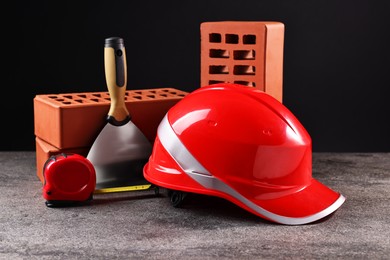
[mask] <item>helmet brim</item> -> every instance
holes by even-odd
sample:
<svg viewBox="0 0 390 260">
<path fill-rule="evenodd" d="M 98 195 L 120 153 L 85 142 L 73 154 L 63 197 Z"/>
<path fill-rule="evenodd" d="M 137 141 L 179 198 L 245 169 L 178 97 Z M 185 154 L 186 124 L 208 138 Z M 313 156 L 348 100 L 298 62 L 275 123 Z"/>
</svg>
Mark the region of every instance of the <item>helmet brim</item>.
<svg viewBox="0 0 390 260">
<path fill-rule="evenodd" d="M 296 192 L 281 197 L 269 199 L 251 199 L 249 204 L 238 199 L 238 204 L 250 211 L 265 218 L 278 223 L 292 225 L 297 225 L 311 223 L 319 220 L 333 213 L 344 203 L 345 197 L 339 193 L 336 192 L 320 182 L 314 179 L 312 179 L 310 184 Z M 255 204 L 258 207 L 254 207 Z"/>
<path fill-rule="evenodd" d="M 293 191 L 285 192 L 287 195 L 268 198 L 257 198 L 243 192 L 239 192 L 221 180 L 213 176 L 207 176 L 193 172 L 184 171 L 183 174 L 188 176 L 193 180 L 204 187 L 202 193 L 222 197 L 251 212 L 261 217 L 281 224 L 292 225 L 299 225 L 311 223 L 319 220 L 329 215 L 337 210 L 345 202 L 345 197 L 316 180 L 312 178 L 309 184 Z M 192 191 L 188 189 L 186 191 Z"/>
<path fill-rule="evenodd" d="M 228 200 L 240 207 L 262 218 L 278 223 L 288 225 L 300 225 L 315 222 L 326 217 L 336 211 L 345 202 L 345 197 L 315 179 L 311 180 L 310 184 L 292 192 L 286 192 L 288 195 L 269 198 L 254 198 L 238 192 L 224 182 L 217 178 L 193 172 L 185 171 L 174 162 L 168 162 L 172 165 L 177 165 L 173 168 L 165 167 L 161 167 L 152 162 L 148 162 L 144 168 L 144 175 L 147 180 L 159 186 L 171 189 L 203 194 L 220 197 Z"/>
</svg>

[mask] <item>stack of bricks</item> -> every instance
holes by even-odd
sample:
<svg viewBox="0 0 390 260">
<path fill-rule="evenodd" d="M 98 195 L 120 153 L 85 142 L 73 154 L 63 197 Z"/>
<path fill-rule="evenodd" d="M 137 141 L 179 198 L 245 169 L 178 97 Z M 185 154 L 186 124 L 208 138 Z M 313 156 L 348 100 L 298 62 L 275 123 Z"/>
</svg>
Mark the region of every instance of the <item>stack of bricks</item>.
<svg viewBox="0 0 390 260">
<path fill-rule="evenodd" d="M 43 171 L 44 164 L 50 156 L 61 153 L 76 153 L 86 157 L 94 141 L 106 123 L 106 118 L 110 105 L 110 98 L 108 92 L 89 92 L 85 93 L 52 94 L 36 95 L 34 99 L 34 127 L 36 146 L 36 157 L 37 175 L 42 182 L 44 182 Z M 134 90 L 126 90 L 125 103 L 129 112 L 132 117 L 132 121 L 143 133 L 151 143 L 153 143 L 157 132 L 157 128 L 167 111 L 187 94 L 186 92 L 171 88 L 160 88 L 156 89 Z"/>
<path fill-rule="evenodd" d="M 284 37 L 284 24 L 279 22 L 233 21 L 218 21 L 216 22 L 205 22 L 201 24 L 201 87 L 218 83 L 234 83 L 256 88 L 269 94 L 281 102 L 282 102 L 283 57 Z"/>
</svg>

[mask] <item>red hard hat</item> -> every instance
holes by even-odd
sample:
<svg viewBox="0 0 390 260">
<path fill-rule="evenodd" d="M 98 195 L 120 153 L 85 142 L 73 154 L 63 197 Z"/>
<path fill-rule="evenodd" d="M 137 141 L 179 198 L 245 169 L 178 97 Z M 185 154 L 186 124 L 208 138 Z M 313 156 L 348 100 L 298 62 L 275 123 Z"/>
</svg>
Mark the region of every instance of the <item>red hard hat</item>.
<svg viewBox="0 0 390 260">
<path fill-rule="evenodd" d="M 330 214 L 339 208 L 345 200 L 343 196 L 312 178 L 312 146 L 310 136 L 298 120 L 284 105 L 268 94 L 250 87 L 232 84 L 216 84 L 200 88 L 189 94 L 169 110 L 159 126 L 152 154 L 144 168 L 144 178 L 158 186 L 181 191 L 211 195 L 225 198 L 248 211 L 261 217 L 282 224 L 295 225 L 309 223 L 320 219 Z"/>
</svg>

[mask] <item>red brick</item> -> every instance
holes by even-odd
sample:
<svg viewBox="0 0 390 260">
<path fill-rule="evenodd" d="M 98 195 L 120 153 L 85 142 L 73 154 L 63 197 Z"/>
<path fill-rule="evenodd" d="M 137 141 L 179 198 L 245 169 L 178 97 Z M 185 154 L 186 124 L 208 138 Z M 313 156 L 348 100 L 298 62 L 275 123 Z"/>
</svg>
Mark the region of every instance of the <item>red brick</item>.
<svg viewBox="0 0 390 260">
<path fill-rule="evenodd" d="M 218 21 L 216 22 L 205 22 L 201 24 L 201 87 L 217 83 L 227 82 L 245 85 L 264 91 L 282 102 L 283 92 L 282 86 L 283 74 L 284 23 L 279 22 L 237 21 Z"/>
<path fill-rule="evenodd" d="M 108 92 L 89 92 L 86 93 L 44 94 L 35 96 L 34 100 L 34 129 L 36 140 L 36 173 L 39 179 L 43 182 L 43 165 L 50 156 L 61 153 L 75 153 L 86 157 L 93 143 L 106 123 L 106 117 L 110 107 L 110 100 Z M 126 91 L 125 102 L 127 109 L 132 117 L 132 121 L 143 133 L 152 144 L 154 142 L 159 124 L 168 110 L 189 93 L 183 91 L 171 88 L 160 88 L 158 89 L 132 90 Z"/>
<path fill-rule="evenodd" d="M 65 149 L 60 149 L 44 141 L 38 137 L 35 138 L 36 150 L 36 174 L 41 182 L 43 183 L 44 182 L 43 171 L 44 165 L 46 161 L 50 158 L 50 156 L 62 153 L 73 153 L 81 155 L 85 157 L 86 157 L 89 151 L 90 147 L 81 147 Z"/>
<path fill-rule="evenodd" d="M 40 95 L 36 95 L 34 99 L 34 128 L 35 136 L 60 149 L 66 149 L 78 147 L 90 147 L 106 123 L 106 118 L 110 105 L 110 101 L 108 92 L 93 92 L 89 93 L 50 94 Z M 133 123 L 139 127 L 140 129 L 150 141 L 154 141 L 156 128 L 167 111 L 187 94 L 186 92 L 170 88 L 162 88 L 160 89 L 134 90 L 126 90 L 125 104 L 132 118 Z"/>
</svg>

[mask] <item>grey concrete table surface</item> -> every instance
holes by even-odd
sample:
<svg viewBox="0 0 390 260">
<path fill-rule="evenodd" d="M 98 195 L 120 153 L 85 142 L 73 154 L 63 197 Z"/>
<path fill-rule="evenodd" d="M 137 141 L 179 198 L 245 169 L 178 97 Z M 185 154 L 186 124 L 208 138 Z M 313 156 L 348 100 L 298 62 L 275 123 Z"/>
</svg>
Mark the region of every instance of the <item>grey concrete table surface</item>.
<svg viewBox="0 0 390 260">
<path fill-rule="evenodd" d="M 345 196 L 347 200 L 335 213 L 323 220 L 312 224 L 296 226 L 288 226 L 271 223 L 247 212 L 231 203 L 219 198 L 196 195 L 191 196 L 182 208 L 174 208 L 170 203 L 163 189 L 158 197 L 151 191 L 142 191 L 96 195 L 90 204 L 82 206 L 62 208 L 49 208 L 45 206 L 42 194 L 42 184 L 36 175 L 35 152 L 0 152 L 0 259 L 390 259 L 390 153 L 313 153 L 313 177 Z"/>
</svg>

